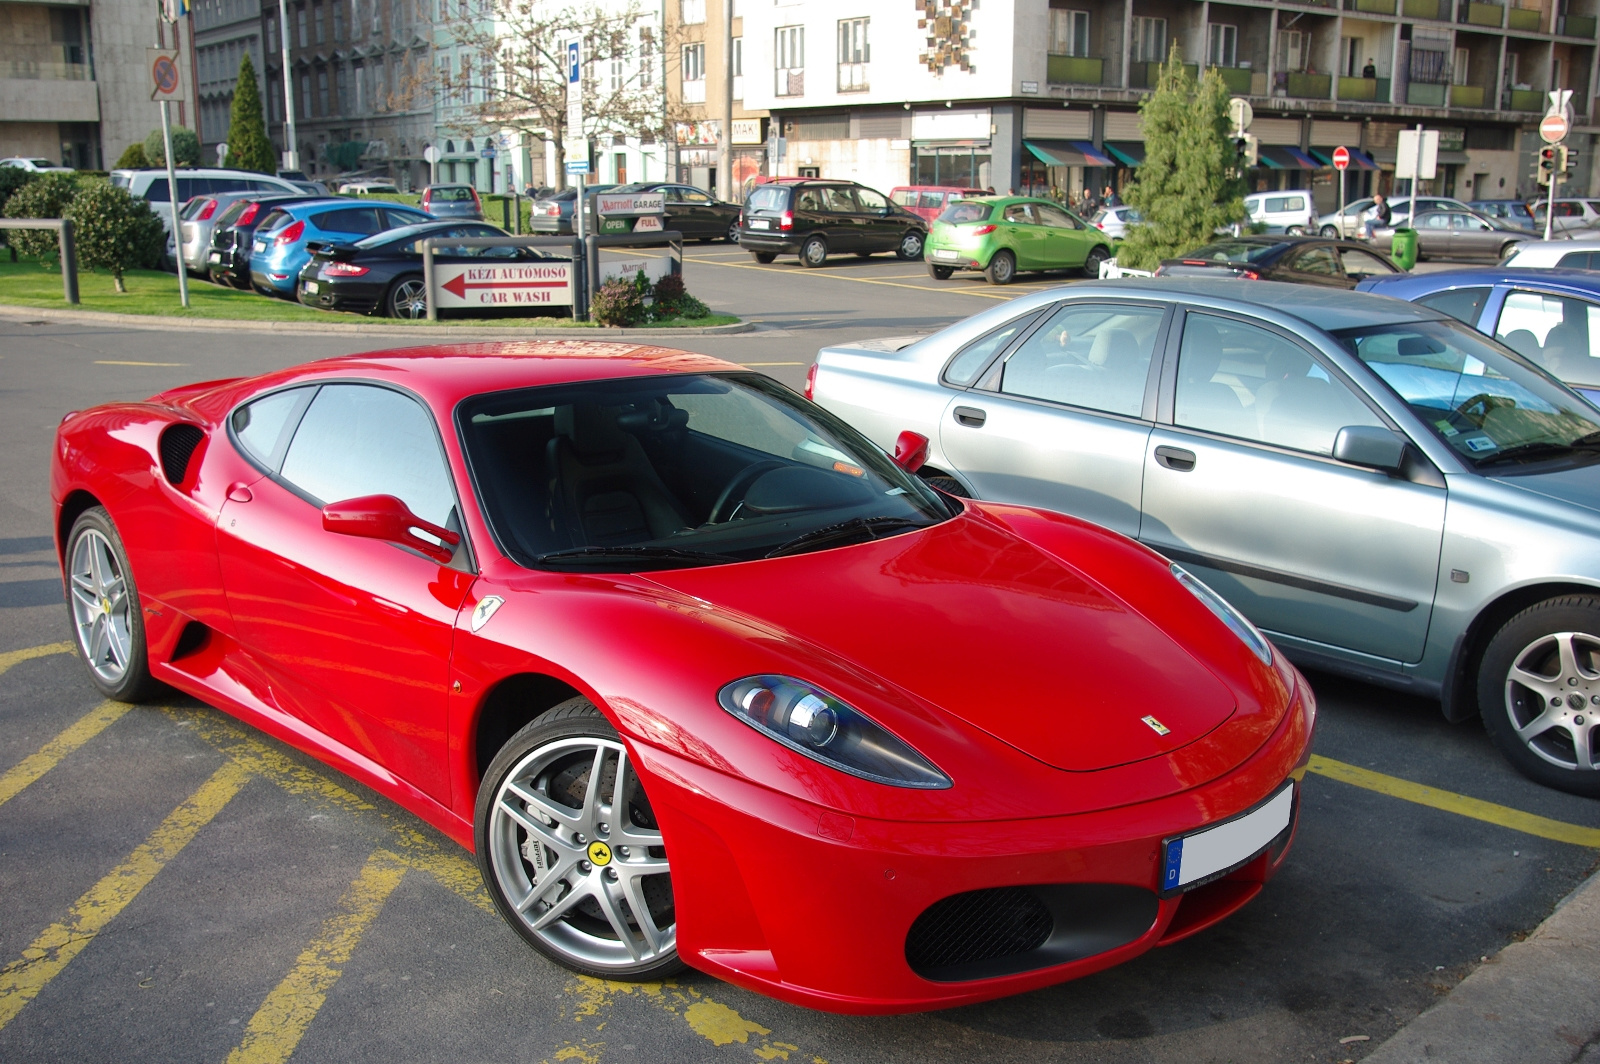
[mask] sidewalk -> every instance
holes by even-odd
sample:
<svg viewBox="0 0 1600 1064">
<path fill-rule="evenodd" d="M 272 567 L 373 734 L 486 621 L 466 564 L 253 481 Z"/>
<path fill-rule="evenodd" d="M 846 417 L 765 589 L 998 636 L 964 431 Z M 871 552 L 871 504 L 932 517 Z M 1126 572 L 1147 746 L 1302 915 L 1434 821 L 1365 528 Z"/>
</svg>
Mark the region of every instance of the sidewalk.
<svg viewBox="0 0 1600 1064">
<path fill-rule="evenodd" d="M 1600 1064 L 1600 872 L 1576 888 L 1525 941 L 1510 944 L 1462 981 L 1454 990 L 1363 1059 L 1368 1064 Z"/>
</svg>

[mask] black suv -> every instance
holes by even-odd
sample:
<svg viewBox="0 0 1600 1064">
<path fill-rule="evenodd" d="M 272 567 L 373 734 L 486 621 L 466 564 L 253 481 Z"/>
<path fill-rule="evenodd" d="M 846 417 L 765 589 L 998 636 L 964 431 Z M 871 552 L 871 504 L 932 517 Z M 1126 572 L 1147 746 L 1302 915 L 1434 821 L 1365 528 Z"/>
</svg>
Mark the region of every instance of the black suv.
<svg viewBox="0 0 1600 1064">
<path fill-rule="evenodd" d="M 745 202 L 738 242 L 761 263 L 771 263 L 779 253 L 798 253 L 803 266 L 820 267 L 832 253 L 853 253 L 864 258 L 876 252 L 894 251 L 903 260 L 921 260 L 927 231 L 924 220 L 891 202 L 883 194 L 854 182 L 833 180 L 809 180 L 765 183 L 755 186 Z"/>
</svg>

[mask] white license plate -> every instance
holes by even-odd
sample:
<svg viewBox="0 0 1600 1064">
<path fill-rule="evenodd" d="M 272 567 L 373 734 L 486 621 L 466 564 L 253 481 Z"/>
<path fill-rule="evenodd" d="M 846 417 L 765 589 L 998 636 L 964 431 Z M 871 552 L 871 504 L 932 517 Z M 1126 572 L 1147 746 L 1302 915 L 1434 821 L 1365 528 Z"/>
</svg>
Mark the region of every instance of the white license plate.
<svg viewBox="0 0 1600 1064">
<path fill-rule="evenodd" d="M 942 249 L 936 249 L 933 253 L 934 257 L 940 259 L 955 259 L 959 258 L 959 254 L 956 250 Z"/>
<path fill-rule="evenodd" d="M 304 291 L 308 294 L 317 294 L 319 291 L 319 284 L 315 281 L 304 282 Z"/>
<path fill-rule="evenodd" d="M 1294 808 L 1294 785 L 1289 781 L 1270 799 L 1240 816 L 1184 836 L 1168 840 L 1164 843 L 1162 894 L 1167 895 L 1177 893 L 1226 873 L 1246 863 L 1260 853 L 1290 825 Z"/>
<path fill-rule="evenodd" d="M 750 219 L 748 223 L 749 227 L 753 229 L 770 229 L 770 222 L 766 219 Z"/>
<path fill-rule="evenodd" d="M 208 253 L 208 263 L 220 263 L 222 260 L 221 254 L 215 250 Z"/>
<path fill-rule="evenodd" d="M 265 242 L 256 242 L 253 246 L 253 251 L 258 253 L 265 251 L 266 247 Z"/>
</svg>

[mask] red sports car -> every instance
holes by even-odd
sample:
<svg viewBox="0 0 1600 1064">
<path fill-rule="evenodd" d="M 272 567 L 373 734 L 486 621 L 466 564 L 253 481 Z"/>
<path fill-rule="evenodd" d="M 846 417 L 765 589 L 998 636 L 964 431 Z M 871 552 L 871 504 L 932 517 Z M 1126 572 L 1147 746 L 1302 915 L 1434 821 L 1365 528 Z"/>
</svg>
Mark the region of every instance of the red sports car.
<svg viewBox="0 0 1600 1064">
<path fill-rule="evenodd" d="M 60 427 L 51 470 L 59 547 L 78 650 L 106 696 L 136 701 L 168 684 L 222 708 L 364 781 L 472 849 L 505 920 L 534 947 L 570 969 L 614 979 L 654 979 L 683 964 L 794 1003 L 860 1013 L 937 1008 L 1009 994 L 1092 973 L 1201 930 L 1248 902 L 1286 858 L 1316 710 L 1306 682 L 1239 613 L 1186 572 L 1128 539 L 1061 514 L 945 497 L 913 474 L 927 441 L 908 433 L 892 459 L 834 416 L 767 378 L 709 357 L 649 347 L 563 342 L 408 349 L 329 360 L 249 379 L 209 382 L 69 415 Z"/>
</svg>

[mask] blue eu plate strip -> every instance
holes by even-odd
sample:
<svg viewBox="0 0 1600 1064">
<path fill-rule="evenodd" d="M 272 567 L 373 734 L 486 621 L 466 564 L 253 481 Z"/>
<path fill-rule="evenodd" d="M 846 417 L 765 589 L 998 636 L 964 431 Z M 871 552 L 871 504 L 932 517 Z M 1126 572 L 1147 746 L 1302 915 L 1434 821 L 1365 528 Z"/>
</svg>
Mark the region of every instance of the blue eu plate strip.
<svg viewBox="0 0 1600 1064">
<path fill-rule="evenodd" d="M 1183 838 L 1170 841 L 1167 847 L 1163 886 L 1163 890 L 1170 890 L 1178 887 L 1182 860 Z"/>
</svg>

